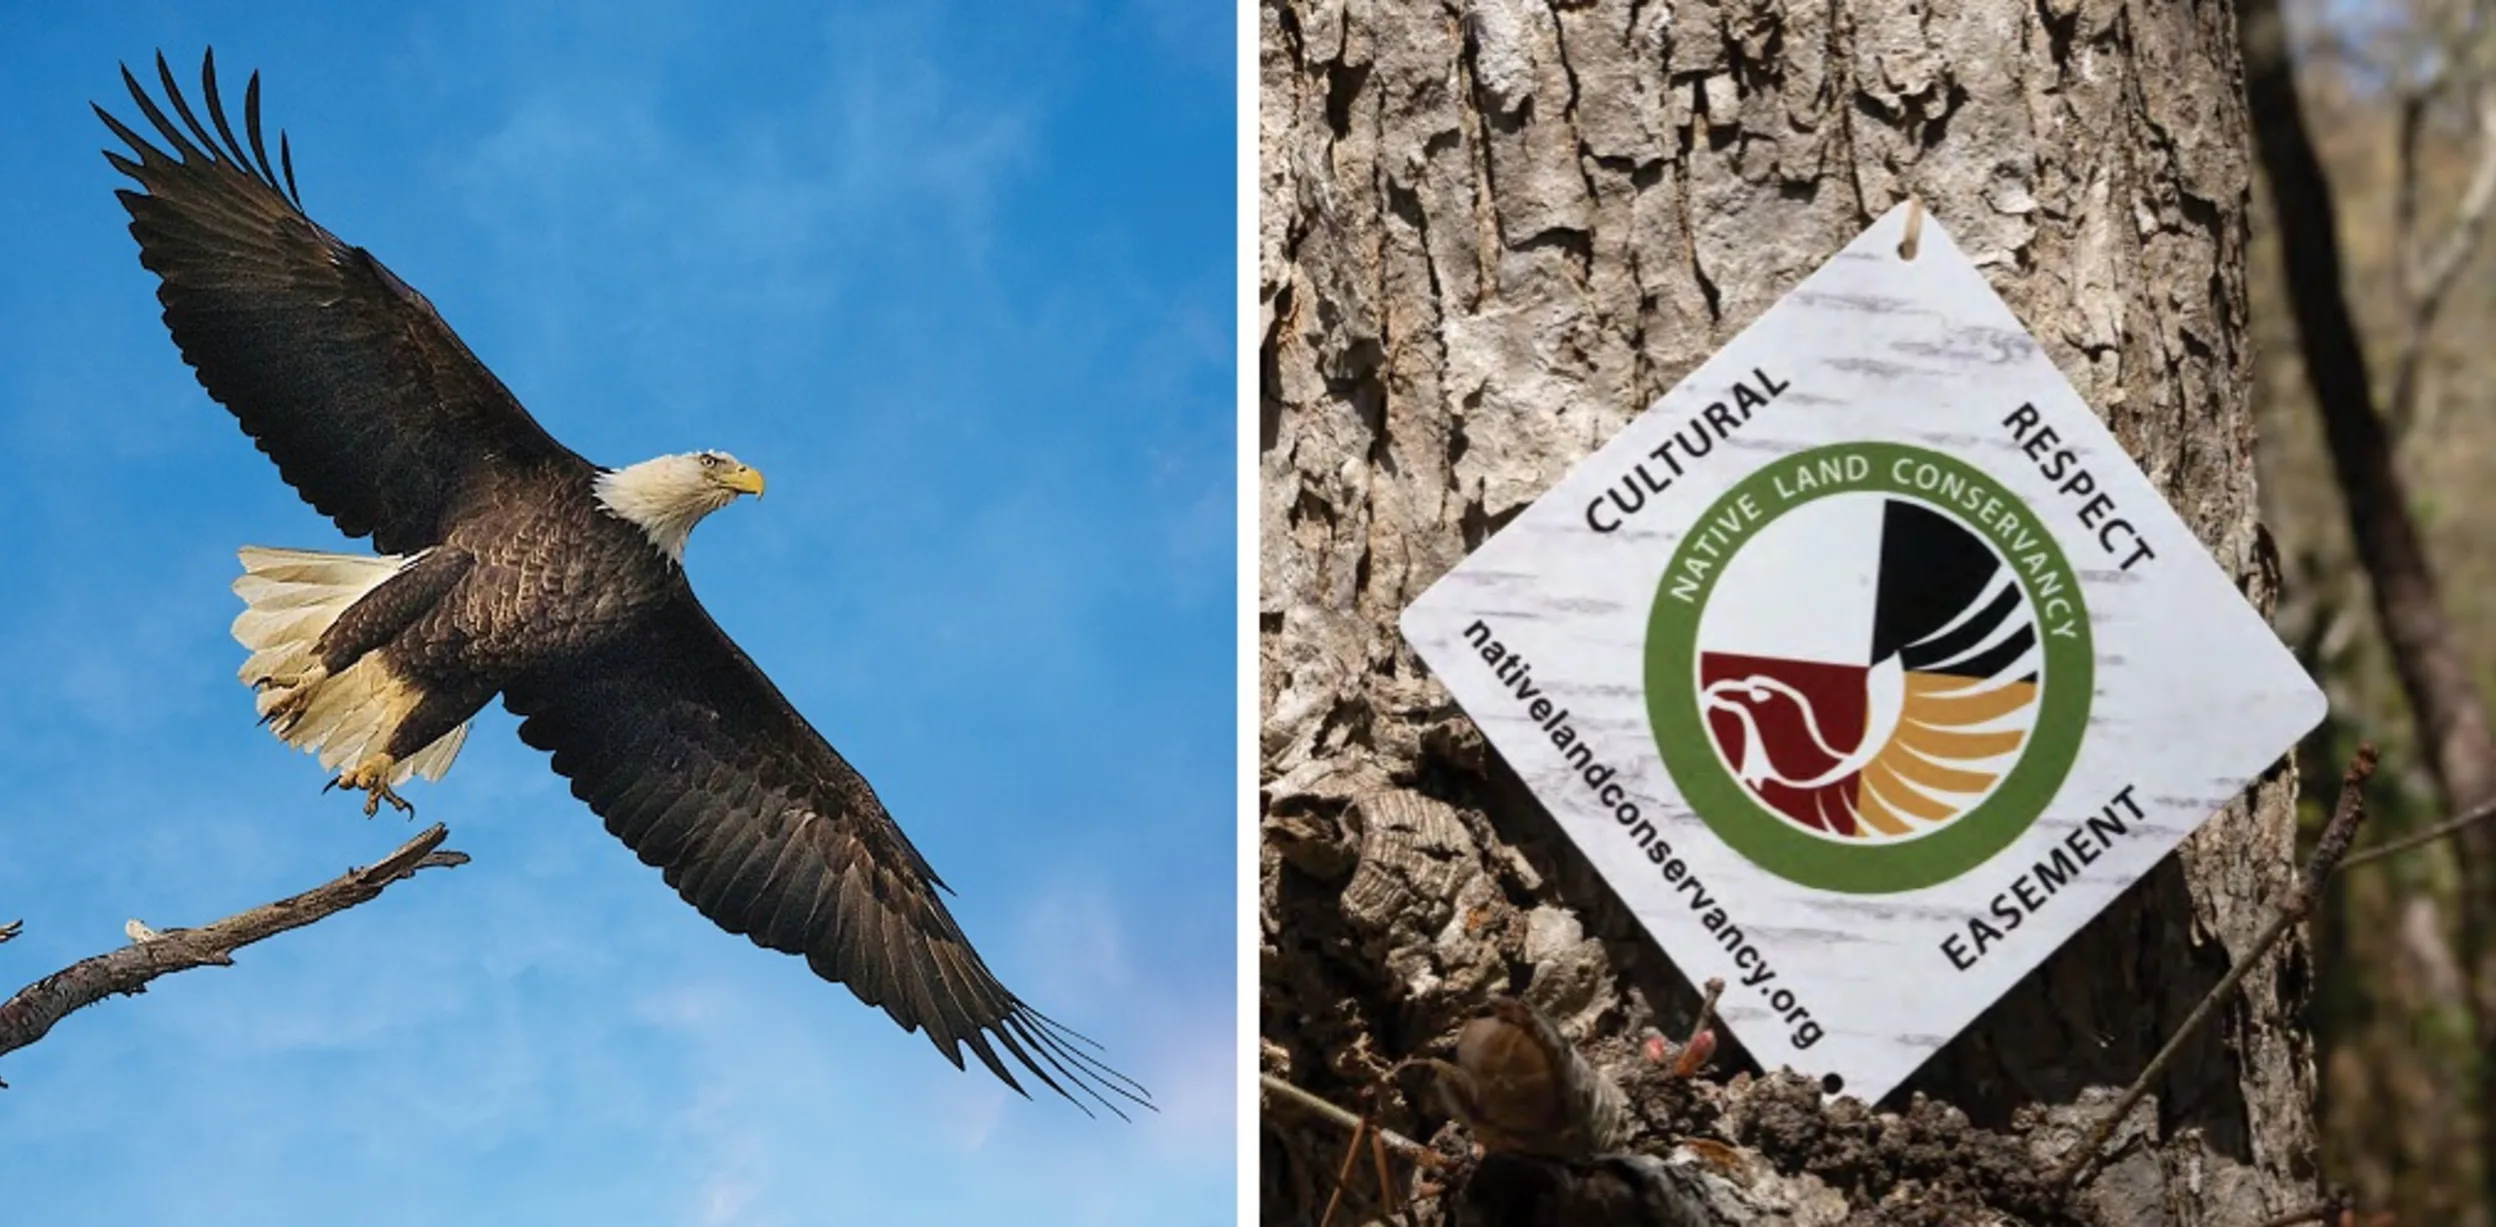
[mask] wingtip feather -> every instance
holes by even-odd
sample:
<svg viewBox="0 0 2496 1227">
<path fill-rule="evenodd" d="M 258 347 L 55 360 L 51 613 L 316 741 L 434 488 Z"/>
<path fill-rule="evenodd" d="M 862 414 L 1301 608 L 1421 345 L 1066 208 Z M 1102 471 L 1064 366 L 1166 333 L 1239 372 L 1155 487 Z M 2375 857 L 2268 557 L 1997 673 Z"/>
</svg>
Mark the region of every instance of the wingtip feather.
<svg viewBox="0 0 2496 1227">
<path fill-rule="evenodd" d="M 204 98 L 224 151 L 238 164 L 244 161 L 242 147 L 236 139 L 223 108 L 216 75 L 213 47 L 204 52 L 202 70 L 202 90 Z"/>
<path fill-rule="evenodd" d="M 212 161 L 220 160 L 214 139 L 200 122 L 181 89 L 160 49 L 156 60 L 160 81 L 164 88 L 167 100 L 182 120 L 194 140 L 207 151 L 207 155 Z"/>
<path fill-rule="evenodd" d="M 274 189 L 277 181 L 266 152 L 260 110 L 261 87 L 260 74 L 255 70 L 247 81 L 245 97 L 245 127 L 261 177 Z"/>
</svg>

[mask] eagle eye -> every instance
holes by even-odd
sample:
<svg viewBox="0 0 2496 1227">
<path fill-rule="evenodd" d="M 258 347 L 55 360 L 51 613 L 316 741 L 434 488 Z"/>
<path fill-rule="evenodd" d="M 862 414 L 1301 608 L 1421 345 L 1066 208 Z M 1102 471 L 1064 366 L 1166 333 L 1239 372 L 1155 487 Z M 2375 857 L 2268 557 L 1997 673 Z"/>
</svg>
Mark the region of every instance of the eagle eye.
<svg viewBox="0 0 2496 1227">
<path fill-rule="evenodd" d="M 706 453 L 701 456 L 700 461 L 705 468 L 716 468 L 720 462 L 720 458 L 715 454 Z"/>
</svg>

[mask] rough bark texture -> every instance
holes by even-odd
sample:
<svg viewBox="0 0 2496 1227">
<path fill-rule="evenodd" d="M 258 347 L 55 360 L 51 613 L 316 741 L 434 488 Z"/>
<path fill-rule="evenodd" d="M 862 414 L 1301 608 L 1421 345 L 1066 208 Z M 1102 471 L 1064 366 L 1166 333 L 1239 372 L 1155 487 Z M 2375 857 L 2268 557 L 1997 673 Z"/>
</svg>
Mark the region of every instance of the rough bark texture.
<svg viewBox="0 0 2496 1227">
<path fill-rule="evenodd" d="M 1697 998 L 1399 640 L 1394 619 L 1421 590 L 1890 204 L 1919 192 L 2254 601 L 2268 608 L 2277 573 L 2255 522 L 2244 271 L 2249 166 L 2230 10 L 2161 0 L 1875 0 L 1843 5 L 1268 0 L 1261 9 L 1261 952 L 1263 1068 L 1344 1104 L 1399 1056 L 1446 1053 L 1458 1028 L 1502 992 L 1534 1001 L 1597 1061 L 1633 1073 L 1642 1032 L 1686 1026 Z M 2053 1222 L 2017 1156 L 2055 1156 L 2091 1104 L 2126 1082 L 2250 939 L 2289 874 L 2294 784 L 2283 769 L 2258 785 L 1928 1065 L 1893 1116 L 1830 1108 L 1775 1078 L 1631 1096 L 1649 1150 L 1671 1135 L 1731 1140 L 1760 1223 L 1995 1213 Z M 2174 1069 L 2074 1214 L 2106 1223 L 2250 1223 L 2312 1203 L 2311 1059 L 2297 1025 L 2307 968 L 2301 945 L 2253 976 L 2246 995 Z M 1314 1221 L 1343 1139 L 1277 1122 L 1262 1136 L 1267 1217 Z M 1387 1120 L 1427 1137 L 1441 1118 L 1388 1097 Z"/>
</svg>

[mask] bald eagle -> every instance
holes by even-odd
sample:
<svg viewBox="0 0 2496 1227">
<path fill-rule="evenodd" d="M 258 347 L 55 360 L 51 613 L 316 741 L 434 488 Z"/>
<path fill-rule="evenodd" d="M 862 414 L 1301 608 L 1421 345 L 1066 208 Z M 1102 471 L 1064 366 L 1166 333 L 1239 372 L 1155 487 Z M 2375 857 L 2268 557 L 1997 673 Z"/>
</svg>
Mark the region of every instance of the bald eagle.
<svg viewBox="0 0 2496 1227">
<path fill-rule="evenodd" d="M 273 169 L 262 135 L 257 74 L 248 82 L 240 141 L 221 103 L 212 52 L 203 63 L 204 127 L 159 53 L 155 64 L 178 127 L 125 66 L 122 78 L 162 148 L 95 107 L 130 153 L 105 156 L 144 190 L 118 190 L 176 346 L 210 396 L 231 411 L 287 483 L 350 538 L 370 536 L 379 555 L 245 548 L 236 590 L 247 606 L 234 625 L 261 716 L 287 743 L 310 752 L 373 813 L 414 776 L 437 778 L 453 763 L 471 718 L 498 694 L 578 798 L 685 899 L 724 930 L 791 955 L 932 1042 L 960 1069 L 965 1046 L 1008 1087 L 1024 1092 L 998 1050 L 1075 1104 L 1152 1106 L 1142 1087 L 1096 1059 L 1097 1047 L 1031 1008 L 992 975 L 942 903 L 944 886 L 862 778 L 710 618 L 680 564 L 689 533 L 706 515 L 765 488 L 761 474 L 720 451 L 670 455 L 615 469 L 595 466 L 550 437 L 420 295 L 368 253 L 335 237 L 304 213 L 285 136 Z"/>
</svg>

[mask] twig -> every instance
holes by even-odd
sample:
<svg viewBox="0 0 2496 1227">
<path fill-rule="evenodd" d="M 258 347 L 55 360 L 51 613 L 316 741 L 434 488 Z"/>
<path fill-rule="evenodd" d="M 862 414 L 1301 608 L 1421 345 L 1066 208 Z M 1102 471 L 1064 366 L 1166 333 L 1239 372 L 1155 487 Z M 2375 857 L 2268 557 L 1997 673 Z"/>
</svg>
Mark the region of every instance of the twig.
<svg viewBox="0 0 2496 1227">
<path fill-rule="evenodd" d="M 2365 813 L 2363 786 L 2376 767 L 2377 755 L 2372 744 L 2362 744 L 2346 771 L 2334 815 L 2326 825 L 2300 879 L 2293 884 L 2247 952 L 2203 998 L 2114 1105 L 2104 1115 L 2052 1182 L 2073 1189 L 2094 1162 L 2103 1146 L 2183 1048 L 2295 924 L 2308 917 L 2327 880 L 2345 854 Z"/>
<path fill-rule="evenodd" d="M 2414 306 L 2419 299 L 2416 289 L 2422 261 L 2417 258 L 2417 224 L 2420 166 L 2418 152 L 2434 82 L 2419 82 L 2408 73 L 2400 74 L 2404 79 L 2397 90 L 2395 157 L 2395 185 L 2392 220 L 2401 288 Z"/>
<path fill-rule="evenodd" d="M 2398 436 L 2424 425 L 2417 417 L 2418 388 L 2428 340 L 2452 289 L 2469 256 L 2477 249 L 2487 226 L 2492 205 L 2496 205 L 2496 95 L 2483 95 L 2477 102 L 2477 156 L 2472 174 L 2441 242 L 2421 258 L 2410 248 L 2402 251 L 2402 272 L 2409 299 L 2407 326 L 2394 358 L 2394 376 L 2386 408 L 2392 431 Z M 2416 116 L 2404 114 L 2404 159 L 2414 158 Z M 2403 244 L 2413 240 L 2414 216 L 2402 219 Z"/>
<path fill-rule="evenodd" d="M 137 993 L 157 977 L 198 967 L 231 965 L 236 949 L 314 922 L 377 897 L 390 884 L 423 868 L 467 863 L 466 853 L 437 850 L 448 832 L 437 823 L 371 867 L 350 872 L 312 890 L 251 909 L 200 928 L 167 930 L 154 938 L 91 957 L 34 982 L 0 1005 L 0 1055 L 37 1042 L 66 1015 L 111 996 Z M 15 936 L 15 923 L 0 937 Z"/>
<path fill-rule="evenodd" d="M 1331 1227 L 1332 1221 L 1350 1181 L 1350 1176 L 1360 1152 L 1360 1144 L 1370 1125 L 1366 1119 L 1357 1119 L 1331 1192 L 1319 1222 L 1319 1227 Z"/>
<path fill-rule="evenodd" d="M 1668 1054 L 1671 1058 L 1667 1068 L 1670 1077 L 1693 1078 L 1706 1066 L 1716 1047 L 1715 1038 L 1710 1029 L 1724 986 L 1722 978 L 1712 978 L 1705 982 L 1703 1000 L 1684 1043 L 1674 1050 L 1659 1034 L 1649 1041 L 1652 1046 L 1652 1059 L 1662 1063 Z"/>
<path fill-rule="evenodd" d="M 1448 1160 L 1437 1152 L 1383 1127 L 1365 1124 L 1359 1116 L 1275 1076 L 1260 1072 L 1260 1088 L 1266 1094 L 1278 1097 L 1348 1132 L 1365 1128 L 1372 1130 L 1388 1149 L 1409 1160 L 1434 1169 L 1445 1170 L 1449 1165 Z"/>
<path fill-rule="evenodd" d="M 1683 1048 L 1684 1052 L 1697 1043 L 1699 1035 L 1707 1029 L 1713 1021 L 1716 1007 L 1725 987 L 1724 981 L 1718 977 L 1712 977 L 1704 983 L 1704 995 L 1701 1005 Z"/>
<path fill-rule="evenodd" d="M 2496 205 L 2496 95 L 2479 98 L 2476 108 L 2478 155 L 2470 178 L 2443 239 L 2416 267 L 2413 293 L 2421 321 L 2431 321 L 2443 305 L 2457 277 L 2488 224 L 2491 205 Z"/>
<path fill-rule="evenodd" d="M 1370 1149 L 1382 1198 L 1390 1215 L 1398 1219 L 1403 1218 L 1405 1207 L 1401 1193 L 1394 1184 L 1385 1146 L 1378 1128 L 1373 1124 L 1369 1135 Z"/>
<path fill-rule="evenodd" d="M 2340 869 L 2345 870 L 2411 850 L 2441 840 L 2473 824 L 2496 817 L 2496 801 L 2490 801 L 2437 825 L 2352 853 L 2342 862 Z"/>
</svg>

